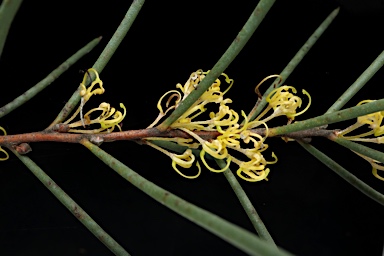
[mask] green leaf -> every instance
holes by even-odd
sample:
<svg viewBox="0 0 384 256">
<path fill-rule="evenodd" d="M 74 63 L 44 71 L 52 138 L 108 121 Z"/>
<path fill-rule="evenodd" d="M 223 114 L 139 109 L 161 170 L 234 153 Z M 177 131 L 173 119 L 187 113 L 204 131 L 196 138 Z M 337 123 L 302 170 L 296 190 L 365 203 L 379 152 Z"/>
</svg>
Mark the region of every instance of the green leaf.
<svg viewBox="0 0 384 256">
<path fill-rule="evenodd" d="M 282 249 L 278 249 L 269 243 L 262 240 L 250 232 L 231 223 L 213 214 L 190 203 L 162 188 L 147 180 L 122 163 L 118 160 L 87 140 L 84 139 L 80 142 L 91 151 L 95 155 L 107 165 L 117 172 L 121 176 L 136 187 L 163 205 L 164 205 L 177 213 L 209 231 L 247 253 L 251 255 L 277 256 L 288 255 L 292 255 Z"/>
<path fill-rule="evenodd" d="M 97 238 L 110 250 L 116 255 L 129 255 L 123 247 L 122 247 L 107 233 L 69 196 L 36 164 L 28 157 L 19 154 L 15 150 L 11 149 L 12 151 L 26 166 L 44 185 L 75 217 Z"/>
</svg>

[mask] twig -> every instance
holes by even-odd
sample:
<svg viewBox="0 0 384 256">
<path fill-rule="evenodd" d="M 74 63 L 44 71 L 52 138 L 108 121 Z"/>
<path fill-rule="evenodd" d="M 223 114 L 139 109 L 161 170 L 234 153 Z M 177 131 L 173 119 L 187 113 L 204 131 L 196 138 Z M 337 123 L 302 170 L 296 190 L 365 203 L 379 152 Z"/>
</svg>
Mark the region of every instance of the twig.
<svg viewBox="0 0 384 256">
<path fill-rule="evenodd" d="M 261 239 L 265 240 L 267 242 L 276 247 L 276 245 L 273 239 L 257 212 L 252 203 L 232 172 L 229 168 L 223 172 L 229 183 L 246 213 L 251 222 Z M 220 168 L 224 168 L 226 165 L 225 161 L 219 159 L 215 159 L 216 163 L 218 164 Z"/>
<path fill-rule="evenodd" d="M 88 215 L 85 211 L 54 182 L 48 175 L 27 156 L 23 156 L 17 153 L 14 149 L 10 148 L 12 151 L 26 166 L 44 185 L 82 224 L 97 238 L 109 249 L 116 255 L 130 255 L 125 250 Z"/>
<path fill-rule="evenodd" d="M 133 130 L 120 132 L 89 134 L 80 134 L 64 133 L 53 130 L 48 130 L 40 132 L 0 136 L 0 146 L 15 146 L 21 143 L 39 142 L 48 141 L 55 142 L 78 143 L 84 138 L 96 143 L 117 141 L 124 140 L 138 140 L 149 137 L 168 137 L 191 138 L 190 135 L 180 130 L 172 130 L 160 131 L 155 128 L 147 128 L 149 129 Z M 335 132 L 332 130 L 312 129 L 305 131 L 295 132 L 291 134 L 282 134 L 277 137 L 287 137 L 295 139 L 301 139 L 319 136 L 327 137 Z M 216 131 L 193 131 L 196 134 L 205 140 L 214 139 L 221 134 Z M 252 129 L 251 131 L 265 137 L 266 129 Z"/>
<path fill-rule="evenodd" d="M 329 139 L 347 148 L 357 152 L 365 156 L 369 157 L 382 163 L 384 163 L 384 153 L 379 151 L 360 144 L 352 141 L 347 140 L 343 138 L 338 137 L 335 135 L 331 135 L 333 136 L 329 136 Z"/>
<path fill-rule="evenodd" d="M 301 146 L 314 156 L 324 164 L 349 183 L 364 194 L 384 206 L 384 195 L 375 190 L 362 181 L 338 164 L 333 160 L 317 149 L 311 145 L 303 142 L 299 142 Z"/>
</svg>

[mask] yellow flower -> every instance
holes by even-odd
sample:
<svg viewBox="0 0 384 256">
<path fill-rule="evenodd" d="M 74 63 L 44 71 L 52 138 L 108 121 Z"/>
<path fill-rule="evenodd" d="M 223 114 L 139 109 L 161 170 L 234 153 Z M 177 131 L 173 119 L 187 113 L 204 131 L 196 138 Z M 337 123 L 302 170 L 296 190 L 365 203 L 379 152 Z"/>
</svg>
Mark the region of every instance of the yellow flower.
<svg viewBox="0 0 384 256">
<path fill-rule="evenodd" d="M 87 71 L 84 75 L 83 80 L 80 84 L 80 92 L 81 100 L 80 105 L 79 107 L 71 117 L 65 122 L 63 123 L 67 124 L 70 123 L 80 112 L 80 117 L 83 127 L 85 127 L 85 122 L 83 116 L 83 108 L 86 103 L 90 98 L 92 95 L 101 94 L 102 94 L 106 91 L 103 87 L 103 83 L 100 79 L 98 73 L 95 69 L 91 68 L 87 70 Z M 90 72 L 91 74 L 91 72 L 95 74 L 95 79 L 87 89 L 85 85 L 88 77 L 88 76 L 91 77 Z M 101 88 L 97 88 L 92 91 L 92 90 L 96 84 Z"/>
<path fill-rule="evenodd" d="M 207 169 L 213 172 L 219 173 L 225 171 L 230 165 L 231 161 L 231 157 L 229 154 L 228 157 L 226 159 L 226 166 L 223 168 L 218 170 L 213 168 L 209 166 L 205 159 L 205 154 L 206 152 L 203 148 L 200 152 L 200 158 L 205 166 L 206 166 Z"/>
<path fill-rule="evenodd" d="M 203 150 L 208 153 L 213 157 L 219 159 L 223 159 L 227 157 L 228 156 L 228 152 L 226 147 L 218 139 L 212 140 L 212 142 L 207 141 L 203 139 L 199 136 L 191 131 L 185 128 L 178 128 L 181 130 L 189 134 L 197 140 L 199 141 L 202 146 Z"/>
<path fill-rule="evenodd" d="M 363 116 L 361 116 L 357 118 L 357 122 L 361 124 L 368 124 L 371 129 L 373 130 L 374 134 L 374 136 L 379 136 L 383 134 L 384 134 L 384 124 L 382 127 L 381 125 L 383 118 L 384 111 L 380 111 L 382 112 L 377 112 Z M 361 105 L 366 103 L 376 101 L 374 100 L 365 100 L 360 102 L 356 105 Z"/>
<path fill-rule="evenodd" d="M 185 127 L 191 130 L 199 130 L 214 131 L 214 120 L 200 121 L 192 121 L 207 110 L 205 106 L 209 103 L 220 103 L 220 109 L 226 108 L 225 104 L 233 102 L 229 99 L 224 99 L 223 96 L 231 87 L 233 83 L 233 79 L 229 79 L 227 75 L 223 73 L 225 80 L 229 85 L 227 89 L 223 92 L 221 92 L 221 83 L 220 79 L 216 79 L 214 83 L 209 88 L 184 114 L 180 116 L 178 120 L 171 125 L 171 128 Z M 158 116 L 152 124 L 147 127 L 149 128 L 154 127 L 159 122 L 161 118 L 165 116 L 169 110 L 177 108 L 181 101 L 183 101 L 191 92 L 197 88 L 199 84 L 205 77 L 208 72 L 203 72 L 202 70 L 198 70 L 192 73 L 187 81 L 184 85 L 178 84 L 176 86 L 181 92 L 175 90 L 171 90 L 164 94 L 159 100 L 157 106 L 160 112 Z M 215 119 L 219 119 L 223 117 L 222 115 L 224 112 L 230 114 L 230 116 L 237 115 L 231 111 L 219 110 L 218 117 Z M 163 111 L 161 104 L 165 97 L 170 94 L 166 104 L 167 110 Z M 170 106 L 170 102 L 175 98 L 174 105 Z"/>
<path fill-rule="evenodd" d="M 0 146 L 0 152 L 2 152 L 6 155 L 4 156 L 6 157 L 0 158 L 0 161 L 4 161 L 8 159 L 9 158 L 9 154 Z M 2 127 L 0 125 L 0 130 L 3 131 L 4 135 L 7 135 L 6 130 Z"/>
<path fill-rule="evenodd" d="M 242 161 L 232 158 L 232 161 L 239 165 L 239 169 L 237 171 L 237 175 L 241 178 L 247 181 L 253 182 L 260 181 L 266 179 L 267 181 L 267 177 L 270 171 L 270 169 L 264 167 L 268 164 L 273 164 L 277 162 L 278 160 L 275 154 L 273 152 L 272 155 L 273 159 L 274 157 L 274 161 L 266 161 L 261 153 L 256 151 L 251 156 L 251 160 L 247 162 Z M 247 175 L 248 177 L 244 176 L 243 173 Z"/>
<path fill-rule="evenodd" d="M 146 128 L 151 128 L 160 121 L 160 119 L 166 115 L 170 110 L 175 109 L 176 105 L 180 102 L 181 98 L 181 95 L 179 91 L 173 90 L 171 90 L 167 92 L 159 99 L 157 106 L 157 107 L 159 110 L 160 111 L 158 117 L 156 118 L 152 124 L 151 124 Z M 166 111 L 164 112 L 162 107 L 161 104 L 164 97 L 168 95 L 169 94 L 171 94 L 168 99 L 166 103 Z M 176 96 L 175 104 L 171 106 L 169 106 L 169 105 L 173 98 L 175 98 Z"/>
<path fill-rule="evenodd" d="M 81 103 L 79 107 L 75 113 L 68 120 L 63 123 L 68 124 L 69 128 L 70 126 L 69 132 L 82 133 L 94 134 L 95 133 L 110 133 L 115 129 L 116 125 L 121 132 L 121 128 L 119 124 L 125 118 L 126 114 L 126 108 L 121 102 L 119 106 L 123 109 L 123 113 L 110 106 L 110 104 L 104 102 L 100 104 L 98 108 L 94 108 L 89 111 L 83 116 L 83 108 L 85 104 L 90 98 L 93 95 L 102 94 L 106 91 L 103 87 L 103 83 L 100 79 L 98 73 L 94 68 L 90 68 L 84 76 L 82 83 L 80 85 L 81 89 L 80 93 L 81 99 Z M 88 130 L 72 129 L 76 127 L 88 125 L 96 124 L 98 123 L 101 127 L 98 129 Z M 91 71 L 95 75 L 95 79 L 88 88 L 84 87 L 87 80 L 87 75 L 91 76 L 90 75 Z M 96 111 L 101 111 L 101 113 L 96 119 L 91 119 L 91 114 Z M 69 123 L 79 114 L 80 112 L 80 121 Z M 99 85 L 99 88 L 94 89 L 95 85 Z"/>
<path fill-rule="evenodd" d="M 280 87 L 273 90 L 266 98 L 266 100 L 269 104 L 268 107 L 254 120 L 260 120 L 272 107 L 274 111 L 269 117 L 262 120 L 264 122 L 268 121 L 275 117 L 283 115 L 287 116 L 289 120 L 294 120 L 295 117 L 302 114 L 307 111 L 310 106 L 311 102 L 311 97 L 307 91 L 303 89 L 302 92 L 308 97 L 309 101 L 307 105 L 303 110 L 298 113 L 296 113 L 297 108 L 301 107 L 302 103 L 301 98 L 292 94 L 289 90 L 291 90 L 294 94 L 298 93 L 294 87 L 285 85 Z"/>
<path fill-rule="evenodd" d="M 361 154 L 354 151 L 352 151 L 370 163 L 372 167 L 372 172 L 375 177 L 383 181 L 384 181 L 384 178 L 377 173 L 378 170 L 384 171 L 384 167 L 381 162 L 378 161 L 366 156 Z"/>
<path fill-rule="evenodd" d="M 100 80 L 98 72 L 95 69 L 91 68 L 90 69 L 89 68 L 84 76 L 83 80 L 80 84 L 81 87 L 80 96 L 83 98 L 84 104 L 89 100 L 92 95 L 101 94 L 102 94 L 106 91 L 105 90 L 103 87 L 103 82 Z M 85 85 L 87 80 L 88 72 L 91 72 L 95 74 L 95 79 L 87 89 Z M 95 85 L 99 85 L 100 88 L 97 88 L 93 90 L 93 88 Z"/>
<path fill-rule="evenodd" d="M 370 135 L 379 136 L 383 134 L 384 134 L 384 125 L 381 125 L 383 120 L 384 112 L 384 111 L 381 111 L 358 117 L 356 123 L 341 131 L 336 134 L 340 137 L 344 137 L 345 139 L 359 141 L 373 142 L 380 143 L 379 140 L 375 140 L 371 138 L 362 139 L 360 138 L 365 137 Z M 358 135 L 348 136 L 344 136 L 344 135 L 353 131 L 366 124 L 368 124 L 372 131 L 366 132 Z M 376 101 L 374 100 L 363 100 L 356 105 L 358 106 L 366 103 Z"/>
<path fill-rule="evenodd" d="M 201 147 L 200 155 L 200 159 L 208 170 L 215 172 L 222 172 L 229 168 L 231 163 L 236 163 L 239 167 L 237 172 L 238 176 L 245 180 L 254 182 L 266 179 L 270 170 L 265 165 L 277 163 L 277 158 L 273 152 L 272 154 L 274 161 L 266 161 L 261 152 L 265 151 L 269 146 L 263 143 L 268 135 L 268 127 L 266 124 L 266 119 L 262 121 L 257 120 L 249 122 L 243 110 L 241 114 L 245 119 L 244 125 L 240 127 L 239 120 L 239 114 L 230 108 L 227 104 L 232 103 L 232 99 L 224 98 L 224 94 L 229 90 L 233 84 L 233 80 L 229 78 L 226 74 L 222 74 L 225 78 L 226 83 L 230 85 L 223 93 L 221 90 L 221 82 L 218 78 L 183 115 L 175 122 L 171 126 L 171 128 L 177 128 L 187 133 L 196 140 Z M 183 87 L 180 83 L 176 86 L 181 92 L 172 90 L 163 95 L 158 102 L 159 116 L 149 127 L 153 127 L 170 109 L 176 109 L 182 100 L 184 100 L 193 90 L 197 88 L 208 72 L 198 71 L 192 73 Z M 274 116 L 285 115 L 292 119 L 307 110 L 311 101 L 303 111 L 296 113 L 296 109 L 301 106 L 301 99 L 288 91 L 289 88 L 296 94 L 296 90 L 292 87 L 286 87 L 273 91 L 269 96 L 270 109 L 275 109 Z M 185 151 L 183 155 L 175 155 L 159 147 L 147 142 L 147 144 L 161 151 L 173 159 L 172 166 L 177 172 L 184 177 L 186 176 L 177 170 L 176 165 L 179 165 L 185 168 L 189 168 L 195 159 L 191 152 Z M 215 159 L 225 159 L 226 163 L 225 167 L 221 169 L 213 169 L 207 162 L 205 158 L 206 153 Z M 195 121 L 194 119 L 206 111 L 209 103 L 219 104 L 218 112 L 209 112 L 209 119 L 205 120 Z M 217 131 L 221 134 L 215 139 L 205 140 L 195 133 L 196 129 L 198 131 Z M 246 161 L 238 160 L 229 153 L 229 150 L 235 150 L 245 155 L 250 160 Z M 266 134 L 264 138 L 250 130 L 260 125 L 264 125 L 266 129 Z M 162 100 L 169 95 L 166 105 L 167 110 L 163 111 L 161 104 Z M 160 140 L 171 140 L 181 144 L 178 137 L 174 139 L 168 138 L 163 138 Z M 242 148 L 242 143 L 248 144 L 250 148 Z M 171 107 L 169 103 L 174 99 L 175 103 Z M 188 146 L 192 141 L 188 141 L 184 146 Z M 303 91 L 306 95 L 310 98 L 307 92 Z"/>
<path fill-rule="evenodd" d="M 99 123 L 101 127 L 99 129 L 87 130 L 70 129 L 69 132 L 84 133 L 92 133 L 90 134 L 106 132 L 109 133 L 113 131 L 116 125 L 121 132 L 121 128 L 119 124 L 126 116 L 126 109 L 124 105 L 120 102 L 120 106 L 123 110 L 123 114 L 115 109 L 110 107 L 110 104 L 104 102 L 99 105 L 98 109 L 97 107 L 87 112 L 84 116 L 84 124 L 89 125 Z M 69 124 L 69 127 L 72 128 L 82 126 L 82 122 L 80 121 Z M 96 118 L 92 120 L 90 114 L 96 111 L 101 111 L 101 114 Z"/>
<path fill-rule="evenodd" d="M 192 176 L 188 176 L 184 174 L 178 170 L 177 166 L 180 166 L 184 168 L 190 168 L 195 160 L 195 157 L 190 149 L 188 149 L 181 155 L 175 154 L 168 151 L 152 143 L 145 139 L 145 143 L 150 146 L 156 149 L 170 157 L 172 160 L 172 166 L 175 171 L 183 177 L 185 178 L 192 179 L 196 178 L 200 175 L 201 171 L 200 163 L 196 162 L 196 165 L 198 169 L 198 173 L 196 175 Z"/>
</svg>

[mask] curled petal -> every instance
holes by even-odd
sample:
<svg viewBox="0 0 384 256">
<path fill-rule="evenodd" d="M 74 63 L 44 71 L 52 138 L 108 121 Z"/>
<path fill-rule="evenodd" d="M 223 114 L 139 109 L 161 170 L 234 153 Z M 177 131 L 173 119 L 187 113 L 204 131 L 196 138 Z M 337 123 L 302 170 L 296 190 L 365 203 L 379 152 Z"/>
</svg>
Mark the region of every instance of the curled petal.
<svg viewBox="0 0 384 256">
<path fill-rule="evenodd" d="M 296 114 L 296 108 L 301 107 L 302 99 L 296 96 L 289 92 L 291 89 L 294 94 L 297 92 L 295 88 L 291 86 L 282 86 L 274 90 L 266 97 L 266 100 L 269 104 L 274 110 L 274 116 L 285 115 L 290 119 L 294 119 L 294 117 L 303 113 L 308 109 L 311 103 L 311 98 L 308 92 L 303 89 L 303 94 L 307 95 L 309 99 L 309 103 L 306 108 L 302 111 Z"/>
<path fill-rule="evenodd" d="M 192 176 L 188 176 L 184 174 L 178 170 L 177 165 L 178 165 L 184 168 L 190 168 L 195 159 L 195 157 L 190 149 L 187 149 L 182 155 L 170 154 L 170 156 L 172 160 L 172 166 L 175 171 L 183 177 L 185 178 L 192 179 L 196 178 L 200 175 L 201 171 L 200 163 L 196 162 L 196 166 L 198 167 L 198 172 L 196 175 Z"/>
<path fill-rule="evenodd" d="M 205 143 L 201 145 L 205 151 L 213 157 L 219 159 L 223 159 L 227 157 L 228 156 L 228 152 L 226 147 L 219 141 L 218 140 L 214 140 L 211 142 L 205 141 Z"/>
<path fill-rule="evenodd" d="M 118 111 L 114 108 L 110 108 L 109 103 L 103 103 L 99 105 L 99 108 L 95 108 L 87 112 L 87 113 L 84 117 L 86 125 L 98 123 L 102 127 L 98 129 L 88 130 L 70 129 L 69 132 L 80 133 L 94 134 L 95 133 L 106 132 L 110 133 L 114 130 L 115 126 L 119 126 L 118 127 L 121 132 L 121 128 L 119 124 L 126 116 L 126 109 L 124 104 L 120 103 L 120 106 L 124 111 L 123 115 L 120 111 Z M 92 120 L 90 118 L 90 114 L 95 111 L 102 111 L 100 116 Z M 68 125 L 70 128 L 81 126 L 81 122 L 79 121 Z M 111 115 L 113 119 L 106 119 L 111 117 Z"/>
<path fill-rule="evenodd" d="M 102 121 L 100 121 L 100 124 L 102 128 L 107 129 L 112 127 L 113 128 L 117 125 L 121 132 L 121 128 L 119 125 L 120 122 L 125 118 L 126 114 L 126 109 L 123 103 L 120 103 L 120 107 L 123 108 L 124 112 L 124 114 L 123 114 L 119 111 L 118 111 L 113 115 L 113 119 L 111 120 L 105 120 L 108 118 L 115 112 L 115 109 L 113 107 L 112 109 Z"/>
<path fill-rule="evenodd" d="M 180 102 L 181 96 L 180 92 L 179 92 L 176 90 L 171 90 L 167 92 L 158 100 L 157 107 L 159 109 L 159 113 L 158 117 L 146 128 L 151 128 L 155 126 L 168 112 L 169 111 L 176 108 L 177 104 Z M 163 98 L 169 94 L 172 93 L 168 98 L 168 99 L 165 105 L 166 105 L 167 108 L 165 112 L 164 112 L 162 107 L 161 105 Z M 176 96 L 175 104 L 169 107 L 169 105 L 173 98 L 175 98 Z"/>
<path fill-rule="evenodd" d="M 274 152 L 272 152 L 272 157 L 275 159 L 272 161 L 268 161 L 265 163 L 269 164 L 273 164 L 277 163 L 278 159 Z"/>
<path fill-rule="evenodd" d="M 379 175 L 378 176 L 377 170 L 379 170 L 384 171 L 384 166 L 381 164 L 384 164 L 380 162 L 367 156 L 361 154 L 354 151 L 351 151 L 357 154 L 358 156 L 362 157 L 362 158 L 370 163 L 372 167 L 372 172 L 375 177 L 379 179 L 384 181 L 384 178 Z"/>
<path fill-rule="evenodd" d="M 256 172 L 258 173 L 256 174 L 252 171 L 242 170 L 244 169 L 240 168 L 237 171 L 237 175 L 241 178 L 247 181 L 251 182 L 255 182 L 260 181 L 266 179 L 270 171 L 269 168 L 266 169 L 260 172 Z M 246 173 L 245 174 L 250 177 L 249 178 L 244 176 L 242 173 Z"/>
<path fill-rule="evenodd" d="M 383 134 L 384 134 L 384 126 L 381 126 L 381 124 L 383 120 L 383 111 L 379 112 L 372 113 L 364 116 L 361 116 L 357 118 L 357 122 L 361 124 L 368 124 L 370 128 L 374 131 L 374 136 L 379 136 Z M 366 103 L 376 101 L 374 100 L 365 100 L 360 102 L 356 105 L 361 105 Z"/>
<path fill-rule="evenodd" d="M 203 70 L 197 70 L 197 71 L 192 73 L 186 83 L 185 83 L 183 87 L 181 84 L 177 84 L 176 87 L 182 91 L 184 95 L 183 99 L 185 99 L 193 90 L 197 88 L 198 85 L 202 80 L 205 76 L 202 71 Z"/>
<path fill-rule="evenodd" d="M 227 89 L 223 92 L 223 95 L 227 93 L 232 86 L 234 82 L 234 80 L 229 78 L 227 74 L 223 73 L 221 75 L 225 77 L 226 84 L 227 82 L 229 85 Z"/>
<path fill-rule="evenodd" d="M 217 126 L 229 126 L 233 125 L 237 123 L 239 119 L 239 115 L 234 111 L 235 110 L 229 109 L 229 107 L 224 105 L 221 105 L 218 113 L 213 117 L 211 117 L 211 121 L 212 120 L 214 125 Z M 223 119 L 227 114 L 228 116 L 228 118 L 227 119 Z"/>
<path fill-rule="evenodd" d="M 346 139 L 351 140 L 371 142 L 375 142 L 372 138 L 368 138 L 360 139 L 363 137 L 370 136 L 368 135 L 373 135 L 376 137 L 380 136 L 380 135 L 384 134 L 384 125 L 381 125 L 383 120 L 384 115 L 384 111 L 380 111 L 382 112 L 377 112 L 358 117 L 356 123 L 341 131 L 337 133 L 337 136 L 341 137 L 341 136 L 345 138 Z M 365 124 L 369 125 L 369 127 L 373 130 L 358 135 L 348 136 L 343 136 L 359 128 Z M 363 100 L 356 105 L 358 106 L 366 103 L 376 101 L 374 100 Z M 379 143 L 381 142 L 376 142 Z"/>
<path fill-rule="evenodd" d="M 181 155 L 179 155 L 171 153 L 170 156 L 173 161 L 177 164 L 183 167 L 184 168 L 190 168 L 195 159 L 195 157 L 190 149 L 188 149 Z"/>
<path fill-rule="evenodd" d="M 293 117 L 296 116 L 300 115 L 307 111 L 309 108 L 311 104 L 311 97 L 309 93 L 305 90 L 303 88 L 302 93 L 305 95 L 307 95 L 309 101 L 305 109 L 304 109 L 298 113 L 297 112 L 294 116 L 293 114 Z"/>
<path fill-rule="evenodd" d="M 261 84 L 262 84 L 267 80 L 271 78 L 276 77 L 280 78 L 279 84 L 282 80 L 282 76 L 280 75 L 274 74 L 276 75 L 271 75 L 264 78 L 255 88 L 255 92 L 261 100 L 262 96 L 262 95 L 259 90 L 260 89 L 258 89 Z"/>
<path fill-rule="evenodd" d="M 180 102 L 181 96 L 180 92 L 179 92 L 176 90 L 171 90 L 167 92 L 159 99 L 157 106 L 158 110 L 159 108 L 160 113 L 165 115 L 167 113 L 168 109 L 164 112 L 162 106 L 161 107 L 161 103 L 163 99 L 163 98 L 169 94 L 171 94 L 168 99 L 166 103 L 166 105 L 167 109 L 169 105 L 171 100 L 175 97 L 177 98 L 175 102 L 175 106 L 176 105 Z"/>
<path fill-rule="evenodd" d="M 372 172 L 375 177 L 383 181 L 384 181 L 384 178 L 383 177 L 379 175 L 377 171 L 379 170 L 384 171 L 384 166 L 383 166 L 376 164 L 372 164 Z"/>
<path fill-rule="evenodd" d="M 5 157 L 0 158 L 0 161 L 4 161 L 8 159 L 9 158 L 9 154 L 1 147 L 0 148 L 0 152 L 4 153 L 5 155 Z"/>
<path fill-rule="evenodd" d="M 200 153 L 200 157 L 203 163 L 207 169 L 213 172 L 219 173 L 224 171 L 228 169 L 231 162 L 231 156 L 228 156 L 226 161 L 227 163 L 225 167 L 219 170 L 214 169 L 208 165 L 204 157 L 205 155 L 205 150 L 201 150 Z"/>
<path fill-rule="evenodd" d="M 172 165 L 173 169 L 180 175 L 185 178 L 192 179 L 197 178 L 201 173 L 201 168 L 199 162 L 196 162 L 196 165 L 198 169 L 198 173 L 196 175 L 192 176 L 188 176 L 179 171 L 176 165 L 176 162 L 174 161 L 173 160 Z"/>
<path fill-rule="evenodd" d="M 240 142 L 235 138 L 239 137 L 237 138 L 241 137 L 237 134 L 234 134 L 234 136 L 228 137 L 222 137 L 222 135 L 219 136 L 218 139 L 227 146 L 229 147 L 240 148 Z"/>
<path fill-rule="evenodd" d="M 4 153 L 5 155 L 5 157 L 1 158 L 0 157 L 0 161 L 4 161 L 8 159 L 9 158 L 9 154 L 0 146 L 0 152 Z M 6 130 L 2 127 L 0 125 L 0 130 L 3 131 L 4 135 L 7 135 Z"/>
<path fill-rule="evenodd" d="M 85 102 L 87 102 L 92 95 L 98 94 L 102 94 L 106 91 L 105 90 L 103 87 L 103 82 L 100 80 L 98 72 L 95 69 L 91 68 L 90 67 L 84 76 L 82 83 L 80 84 L 81 88 L 82 88 L 80 92 L 80 96 L 83 97 Z M 95 75 L 95 79 L 87 89 L 85 85 L 87 80 L 88 72 L 93 72 Z M 92 91 L 93 88 L 97 83 L 100 87 Z"/>
<path fill-rule="evenodd" d="M 218 140 L 214 140 L 211 142 L 206 141 L 199 136 L 193 132 L 185 128 L 178 128 L 181 130 L 187 133 L 199 141 L 205 151 L 213 157 L 219 159 L 223 159 L 227 157 L 228 156 L 228 152 L 226 147 Z"/>
<path fill-rule="evenodd" d="M 175 171 L 183 177 L 185 178 L 192 179 L 196 178 L 200 175 L 201 171 L 200 163 L 196 162 L 196 165 L 198 169 L 198 173 L 196 175 L 192 176 L 188 176 L 182 173 L 178 170 L 177 165 L 181 166 L 184 168 L 190 168 L 195 159 L 195 157 L 190 149 L 187 149 L 182 155 L 178 155 L 170 152 L 146 140 L 144 140 L 145 143 L 150 146 L 156 149 L 170 157 L 172 160 L 172 166 Z"/>
<path fill-rule="evenodd" d="M 244 143 L 248 144 L 251 140 L 253 143 L 253 147 L 257 149 L 259 149 L 261 148 L 263 144 L 264 138 L 258 134 L 252 132 L 248 130 L 241 132 L 240 138 L 242 138 L 244 142 Z M 254 138 L 252 137 L 255 137 L 259 140 L 257 140 Z"/>
<path fill-rule="evenodd" d="M 2 127 L 0 125 L 0 130 L 5 134 L 3 135 L 7 135 L 6 130 Z"/>
</svg>

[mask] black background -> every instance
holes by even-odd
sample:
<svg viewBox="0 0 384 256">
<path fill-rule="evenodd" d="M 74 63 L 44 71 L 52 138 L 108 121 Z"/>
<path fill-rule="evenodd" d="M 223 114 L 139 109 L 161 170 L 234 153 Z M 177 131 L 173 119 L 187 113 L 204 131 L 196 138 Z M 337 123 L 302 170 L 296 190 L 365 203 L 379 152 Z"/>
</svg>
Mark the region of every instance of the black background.
<svg viewBox="0 0 384 256">
<path fill-rule="evenodd" d="M 317 27 L 334 8 L 341 6 L 340 14 L 286 82 L 300 90 L 304 87 L 312 96 L 312 106 L 298 121 L 324 113 L 341 94 L 372 62 L 383 50 L 383 1 L 330 1 L 277 1 L 245 48 L 225 72 L 236 81 L 228 96 L 235 102 L 231 105 L 237 110 L 250 111 L 255 101 L 254 86 L 265 76 L 280 72 Z M 145 128 L 157 115 L 156 103 L 159 97 L 178 83 L 184 83 L 191 73 L 198 69 L 210 70 L 230 44 L 250 15 L 257 1 L 147 1 L 124 41 L 102 73 L 101 78 L 105 84 L 106 94 L 91 98 L 94 105 L 106 100 L 116 106 L 123 101 L 128 111 L 123 130 Z M 278 164 L 272 166 L 268 182 L 249 183 L 240 182 L 278 245 L 297 255 L 383 255 L 383 207 L 359 192 L 293 142 L 287 144 L 279 139 L 270 139 L 269 145 L 279 158 Z M 35 98 L 10 114 L 1 119 L 0 123 L 10 135 L 42 130 L 49 125 L 80 83 L 82 76 L 79 71 L 91 67 L 121 21 L 132 1 L 73 1 L 24 1 L 10 31 L 0 62 L 1 72 L 1 90 L 0 105 L 4 105 L 39 81 L 66 59 L 91 40 L 102 35 L 104 40 L 98 46 Z M 112 236 L 133 255 L 159 254 L 166 255 L 242 255 L 240 251 L 154 201 L 109 169 L 80 145 L 41 142 L 32 144 L 33 151 L 28 155 Z M 61 205 L 14 155 L 8 161 L 0 163 L 0 255 L 111 255 L 109 251 Z M 151 181 L 177 195 L 242 227 L 252 231 L 252 226 L 223 175 L 210 173 L 207 169 L 195 180 L 184 179 L 173 171 L 170 159 L 155 150 L 128 141 L 103 144 L 102 148 Z M 384 193 L 383 182 L 372 176 L 370 165 L 349 151 L 327 140 L 319 138 L 312 143 L 375 189 Z M 364 99 L 379 99 L 383 96 L 384 71 L 380 70 L 347 106 L 352 106 Z M 353 122 L 346 122 L 334 125 L 330 128 L 343 128 Z M 278 125 L 286 122 L 283 118 L 271 124 Z"/>
</svg>

